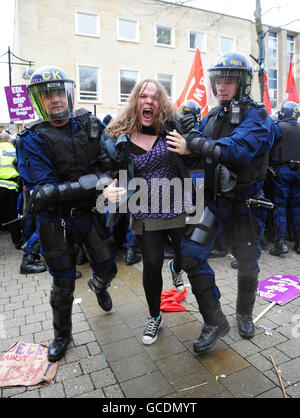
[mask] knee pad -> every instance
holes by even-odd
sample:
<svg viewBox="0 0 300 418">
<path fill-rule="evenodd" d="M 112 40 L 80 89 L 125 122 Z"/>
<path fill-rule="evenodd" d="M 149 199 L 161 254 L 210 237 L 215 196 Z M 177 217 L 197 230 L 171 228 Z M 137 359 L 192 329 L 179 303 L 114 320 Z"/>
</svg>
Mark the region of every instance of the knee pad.
<svg viewBox="0 0 300 418">
<path fill-rule="evenodd" d="M 72 267 L 76 264 L 76 260 L 75 251 L 72 244 L 68 240 L 64 235 L 63 229 L 59 222 L 56 220 L 53 222 L 46 222 L 41 224 L 40 229 L 40 239 L 43 250 L 44 257 L 46 262 L 48 266 L 51 270 L 61 270 L 68 269 Z"/>
<path fill-rule="evenodd" d="M 92 223 L 90 230 L 84 236 L 82 244 L 90 263 L 95 265 L 96 264 L 102 263 L 107 260 L 114 257 L 113 244 L 113 238 L 109 235 L 109 231 L 102 226 L 100 231 L 99 226 Z"/>
<path fill-rule="evenodd" d="M 189 278 L 192 277 L 197 276 L 199 273 L 201 266 L 200 260 L 192 258 L 182 257 L 181 264 L 182 269 L 188 274 Z"/>
</svg>

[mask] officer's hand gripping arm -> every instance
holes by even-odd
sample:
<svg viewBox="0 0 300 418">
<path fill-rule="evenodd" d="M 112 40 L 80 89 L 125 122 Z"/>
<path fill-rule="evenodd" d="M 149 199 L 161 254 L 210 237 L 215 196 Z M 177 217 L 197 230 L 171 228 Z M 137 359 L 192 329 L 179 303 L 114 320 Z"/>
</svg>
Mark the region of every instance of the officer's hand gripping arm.
<svg viewBox="0 0 300 418">
<path fill-rule="evenodd" d="M 174 130 L 175 130 L 181 135 L 182 135 L 186 134 L 192 130 L 195 130 L 196 133 L 197 131 L 194 128 L 195 124 L 194 120 L 194 116 L 190 115 L 191 114 L 185 115 L 180 115 L 179 113 L 175 113 L 173 117 L 169 119 L 166 119 L 163 124 L 166 134 L 168 134 Z"/>
</svg>

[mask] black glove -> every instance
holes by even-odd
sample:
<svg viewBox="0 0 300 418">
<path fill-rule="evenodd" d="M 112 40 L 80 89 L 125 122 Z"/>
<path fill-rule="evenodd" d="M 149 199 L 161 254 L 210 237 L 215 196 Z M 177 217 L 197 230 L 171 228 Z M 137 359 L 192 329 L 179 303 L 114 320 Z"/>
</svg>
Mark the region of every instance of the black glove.
<svg viewBox="0 0 300 418">
<path fill-rule="evenodd" d="M 183 115 L 179 113 L 175 113 L 173 117 L 169 119 L 166 119 L 163 124 L 166 132 L 168 134 L 175 129 L 180 135 L 184 135 L 187 134 L 193 130 L 195 130 L 195 120 L 194 116 L 190 114 L 184 115 Z"/>
<path fill-rule="evenodd" d="M 103 152 L 102 154 L 97 157 L 98 161 L 100 164 L 100 166 L 101 170 L 105 171 L 110 170 L 111 166 L 111 160 L 107 152 Z"/>
<path fill-rule="evenodd" d="M 180 135 L 184 134 L 182 125 L 180 121 L 181 119 L 181 115 L 177 113 L 175 113 L 173 117 L 169 119 L 166 119 L 163 123 L 164 129 L 167 135 L 174 130 L 176 130 Z"/>
<path fill-rule="evenodd" d="M 182 126 L 183 132 L 184 134 L 188 133 L 193 130 L 195 130 L 195 117 L 191 114 L 185 114 L 187 115 L 182 115 L 180 122 Z"/>
</svg>

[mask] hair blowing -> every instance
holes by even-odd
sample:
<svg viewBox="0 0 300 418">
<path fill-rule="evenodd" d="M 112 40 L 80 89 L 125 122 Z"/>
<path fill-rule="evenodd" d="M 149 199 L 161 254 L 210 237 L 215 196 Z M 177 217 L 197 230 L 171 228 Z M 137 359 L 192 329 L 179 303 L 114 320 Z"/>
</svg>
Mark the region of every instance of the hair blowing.
<svg viewBox="0 0 300 418">
<path fill-rule="evenodd" d="M 157 88 L 157 96 L 159 107 L 157 114 L 154 117 L 154 125 L 156 136 L 163 132 L 163 126 L 162 124 L 164 120 L 170 118 L 174 114 L 176 110 L 172 103 L 170 103 L 165 87 L 162 84 L 155 80 L 147 79 L 136 84 L 130 95 L 127 103 L 123 110 L 110 122 L 107 128 L 108 135 L 115 140 L 121 135 L 131 134 L 135 132 L 140 132 L 142 128 L 142 125 L 139 119 L 139 96 L 149 83 L 155 84 Z"/>
</svg>

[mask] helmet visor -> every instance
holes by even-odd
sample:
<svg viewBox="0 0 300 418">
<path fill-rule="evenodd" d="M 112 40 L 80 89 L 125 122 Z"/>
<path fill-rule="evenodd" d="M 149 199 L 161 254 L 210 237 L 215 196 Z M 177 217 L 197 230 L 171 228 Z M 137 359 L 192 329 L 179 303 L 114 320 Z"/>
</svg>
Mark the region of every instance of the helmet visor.
<svg viewBox="0 0 300 418">
<path fill-rule="evenodd" d="M 223 92 L 223 88 L 227 86 L 226 90 L 223 94 L 230 94 L 227 100 L 231 100 L 239 96 L 239 88 L 240 90 L 242 72 L 240 70 L 218 69 L 209 69 L 209 77 L 213 93 L 215 97 L 219 98 L 219 95 Z M 229 88 L 230 84 L 232 86 L 230 90 Z M 222 88 L 219 87 L 222 86 Z"/>
<path fill-rule="evenodd" d="M 28 92 L 31 100 L 40 118 L 44 121 L 51 121 L 68 119 L 74 116 L 74 81 L 56 81 L 58 82 L 38 83 L 34 85 L 28 86 Z"/>
</svg>

